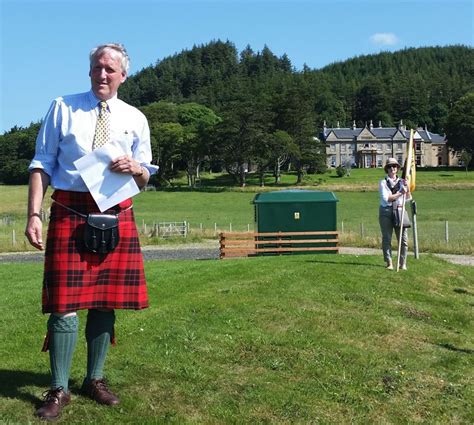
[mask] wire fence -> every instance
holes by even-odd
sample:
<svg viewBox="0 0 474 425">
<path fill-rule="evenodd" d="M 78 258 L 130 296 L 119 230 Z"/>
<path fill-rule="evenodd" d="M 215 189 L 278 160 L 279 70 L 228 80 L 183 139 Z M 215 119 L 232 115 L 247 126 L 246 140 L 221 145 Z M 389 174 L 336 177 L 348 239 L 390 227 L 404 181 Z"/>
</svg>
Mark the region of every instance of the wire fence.
<svg viewBox="0 0 474 425">
<path fill-rule="evenodd" d="M 429 252 L 474 255 L 474 222 L 464 223 L 445 220 L 440 220 L 435 222 L 418 222 L 417 228 L 418 238 L 418 249 L 422 252 Z M 158 244 L 160 240 L 182 238 L 217 238 L 220 232 L 251 232 L 256 231 L 253 223 L 192 223 L 187 221 L 165 222 L 146 222 L 142 220 L 137 226 L 142 244 Z M 370 222 L 340 221 L 337 226 L 340 234 L 339 238 L 341 246 L 353 246 L 379 248 L 381 244 L 381 236 L 378 221 Z M 19 220 L 10 216 L 0 217 L 0 252 L 11 252 L 32 250 L 24 234 L 24 220 Z M 409 248 L 413 249 L 413 229 L 409 229 Z M 46 226 L 44 226 L 44 240 L 46 240 Z M 394 235 L 394 244 L 396 244 Z"/>
</svg>

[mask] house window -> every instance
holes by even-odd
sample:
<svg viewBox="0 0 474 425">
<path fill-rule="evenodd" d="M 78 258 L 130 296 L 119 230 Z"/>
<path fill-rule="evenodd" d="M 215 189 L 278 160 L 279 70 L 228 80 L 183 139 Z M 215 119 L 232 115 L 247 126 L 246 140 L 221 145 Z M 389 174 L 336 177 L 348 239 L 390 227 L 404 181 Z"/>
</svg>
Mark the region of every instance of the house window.
<svg viewBox="0 0 474 425">
<path fill-rule="evenodd" d="M 416 155 L 416 166 L 421 166 L 421 155 Z"/>
<path fill-rule="evenodd" d="M 403 155 L 397 155 L 397 159 L 398 163 L 402 165 L 403 167 Z"/>
<path fill-rule="evenodd" d="M 331 163 L 332 168 L 333 167 L 336 167 L 336 157 L 335 155 L 331 155 L 330 159 Z"/>
<path fill-rule="evenodd" d="M 346 150 L 346 144 L 344 143 L 343 142 L 340 146 L 341 152 L 345 152 Z"/>
<path fill-rule="evenodd" d="M 442 163 L 442 157 L 440 156 L 436 157 L 438 158 L 438 166 L 444 165 Z"/>
<path fill-rule="evenodd" d="M 381 155 L 377 155 L 377 167 L 381 167 L 380 168 L 383 166 L 383 162 L 382 157 Z"/>
<path fill-rule="evenodd" d="M 330 150 L 331 152 L 335 152 L 336 150 L 336 145 L 334 144 L 330 144 Z"/>
<path fill-rule="evenodd" d="M 397 150 L 400 151 L 404 148 L 403 147 L 402 143 L 397 143 Z"/>
<path fill-rule="evenodd" d="M 382 151 L 383 149 L 383 145 L 382 143 L 378 143 L 377 146 L 377 150 Z"/>
<path fill-rule="evenodd" d="M 416 151 L 420 151 L 421 149 L 421 143 L 416 143 L 415 146 Z"/>
<path fill-rule="evenodd" d="M 386 151 L 389 152 L 391 151 L 391 145 L 392 144 L 388 143 L 386 145 Z"/>
</svg>

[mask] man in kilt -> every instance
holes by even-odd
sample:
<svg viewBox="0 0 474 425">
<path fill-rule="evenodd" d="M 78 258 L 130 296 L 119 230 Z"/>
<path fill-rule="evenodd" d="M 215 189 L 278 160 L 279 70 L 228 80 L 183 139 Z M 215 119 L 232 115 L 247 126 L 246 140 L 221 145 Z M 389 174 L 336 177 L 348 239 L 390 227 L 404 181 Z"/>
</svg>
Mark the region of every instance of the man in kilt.
<svg viewBox="0 0 474 425">
<path fill-rule="evenodd" d="M 125 200 L 106 212 L 118 214 L 119 243 L 112 252 L 102 253 L 89 251 L 84 244 L 83 237 L 87 214 L 100 211 L 74 165 L 75 161 L 108 141 L 117 140 L 126 143 L 128 153 L 113 160 L 109 168 L 114 172 L 132 176 L 139 187 L 145 186 L 151 174 L 156 173 L 157 167 L 151 164 L 150 132 L 146 118 L 140 111 L 117 98 L 118 87 L 126 80 L 130 60 L 125 49 L 121 44 L 105 44 L 94 48 L 90 54 L 90 68 L 91 90 L 85 93 L 60 97 L 54 100 L 43 122 L 37 138 L 35 155 L 29 167 L 30 173 L 28 204 L 28 219 L 25 233 L 31 245 L 40 250 L 45 249 L 45 264 L 42 295 L 42 311 L 49 314 L 44 350 L 49 350 L 52 379 L 50 389 L 44 393 L 44 403 L 34 414 L 45 420 L 55 420 L 60 414 L 62 407 L 70 402 L 71 396 L 68 386 L 71 362 L 78 334 L 78 310 L 87 309 L 86 337 L 87 345 L 87 370 L 81 391 L 100 404 L 115 405 L 120 401 L 108 388 L 104 379 L 103 370 L 109 344 L 114 341 L 115 309 L 145 309 L 148 303 L 142 256 L 132 208 L 132 199 Z M 41 207 L 48 184 L 54 189 L 46 245 L 42 239 Z"/>
</svg>

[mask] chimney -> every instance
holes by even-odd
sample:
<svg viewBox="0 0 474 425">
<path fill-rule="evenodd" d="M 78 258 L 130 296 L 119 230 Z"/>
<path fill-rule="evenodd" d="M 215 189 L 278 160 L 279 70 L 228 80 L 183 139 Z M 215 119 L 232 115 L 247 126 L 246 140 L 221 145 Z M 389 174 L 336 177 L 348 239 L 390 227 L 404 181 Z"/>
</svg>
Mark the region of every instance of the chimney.
<svg viewBox="0 0 474 425">
<path fill-rule="evenodd" d="M 326 136 L 327 134 L 327 129 L 326 120 L 324 120 L 323 123 L 323 135 Z"/>
<path fill-rule="evenodd" d="M 425 122 L 425 127 L 424 129 L 429 140 L 431 140 L 432 139 L 429 131 L 428 130 L 427 125 Z"/>
<path fill-rule="evenodd" d="M 380 119 L 379 122 L 379 128 L 382 128 L 382 124 Z"/>
<path fill-rule="evenodd" d="M 374 129 L 373 128 L 373 123 L 371 119 L 370 121 L 370 130 Z"/>
<path fill-rule="evenodd" d="M 340 127 L 340 123 L 341 122 L 337 121 L 337 124 L 336 128 L 339 129 Z"/>
<path fill-rule="evenodd" d="M 399 125 L 398 129 L 399 127 L 399 129 L 404 131 L 405 129 L 406 131 L 406 127 L 403 125 L 403 121 L 401 118 Z"/>
<path fill-rule="evenodd" d="M 353 124 L 352 127 L 354 131 L 356 128 L 356 123 L 354 119 L 353 121 Z"/>
</svg>

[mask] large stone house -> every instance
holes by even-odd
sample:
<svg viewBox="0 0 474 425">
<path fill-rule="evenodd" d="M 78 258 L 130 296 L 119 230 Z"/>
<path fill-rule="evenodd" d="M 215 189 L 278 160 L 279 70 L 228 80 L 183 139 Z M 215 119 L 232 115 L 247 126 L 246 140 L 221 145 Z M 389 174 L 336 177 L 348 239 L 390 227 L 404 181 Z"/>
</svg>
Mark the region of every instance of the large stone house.
<svg viewBox="0 0 474 425">
<path fill-rule="evenodd" d="M 401 120 L 398 127 L 383 128 L 380 122 L 378 127 L 374 127 L 372 122 L 363 128 L 357 128 L 354 121 L 352 128 L 339 128 L 339 122 L 335 128 L 328 128 L 325 121 L 320 138 L 326 143 L 327 163 L 328 167 L 347 166 L 349 163 L 352 167 L 367 168 L 383 167 L 388 157 L 395 157 L 399 163 L 403 164 L 406 156 L 407 145 L 410 135 L 410 129 L 408 131 Z M 459 155 L 449 149 L 447 145 L 445 136 L 433 133 L 426 128 L 417 128 L 414 134 L 415 152 L 417 166 L 424 167 L 453 166 L 459 165 Z"/>
</svg>

